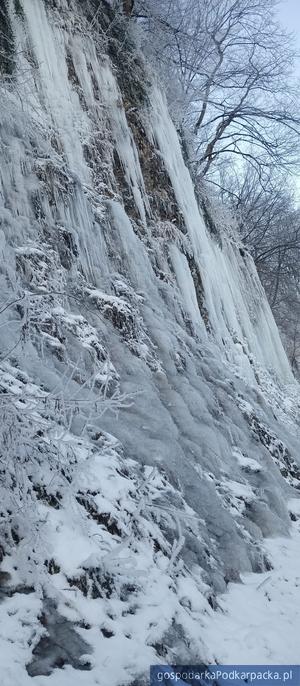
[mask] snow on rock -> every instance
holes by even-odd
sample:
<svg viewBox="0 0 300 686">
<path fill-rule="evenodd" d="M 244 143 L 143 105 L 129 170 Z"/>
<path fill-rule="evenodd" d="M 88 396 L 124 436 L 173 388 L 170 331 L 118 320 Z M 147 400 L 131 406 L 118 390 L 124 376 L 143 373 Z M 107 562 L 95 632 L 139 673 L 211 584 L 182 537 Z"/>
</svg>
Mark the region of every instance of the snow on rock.
<svg viewBox="0 0 300 686">
<path fill-rule="evenodd" d="M 33 684 L 138 686 L 147 683 L 149 664 L 236 660 L 236 631 L 246 640 L 238 654 L 246 661 L 297 660 L 298 648 L 295 636 L 279 645 L 275 629 L 254 648 L 255 627 L 274 625 L 281 616 L 287 637 L 291 622 L 299 622 L 295 602 L 299 479 L 299 389 L 291 374 L 274 321 L 250 257 L 240 250 L 233 231 L 224 232 L 216 211 L 214 232 L 205 224 L 164 98 L 137 49 L 132 26 L 106 2 L 95 16 L 94 3 L 60 0 L 20 0 L 6 4 L 15 47 L 14 79 L 0 79 L 1 102 L 0 231 L 0 401 L 2 417 L 0 431 L 0 586 L 2 617 L 0 624 L 1 685 L 10 686 Z M 237 614 L 249 599 L 247 626 Z"/>
<path fill-rule="evenodd" d="M 258 473 L 262 470 L 262 466 L 255 460 L 251 458 L 249 458 L 243 455 L 240 449 L 237 446 L 233 448 L 233 453 L 242 469 L 248 472 Z"/>
</svg>

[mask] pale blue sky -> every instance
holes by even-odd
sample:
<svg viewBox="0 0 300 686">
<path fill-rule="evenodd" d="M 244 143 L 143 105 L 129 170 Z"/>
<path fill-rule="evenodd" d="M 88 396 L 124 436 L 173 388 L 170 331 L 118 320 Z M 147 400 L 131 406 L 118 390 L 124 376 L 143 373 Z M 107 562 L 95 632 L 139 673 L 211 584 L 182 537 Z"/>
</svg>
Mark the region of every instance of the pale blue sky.
<svg viewBox="0 0 300 686">
<path fill-rule="evenodd" d="M 280 23 L 290 31 L 294 33 L 296 43 L 296 47 L 299 52 L 299 55 L 295 65 L 295 74 L 297 78 L 300 78 L 300 0 L 281 0 L 278 7 L 278 12 Z M 300 176 L 295 176 L 295 187 L 298 204 L 300 205 Z"/>
<path fill-rule="evenodd" d="M 278 7 L 279 20 L 288 30 L 294 33 L 299 51 L 300 51 L 300 0 L 281 0 L 281 1 Z M 300 66 L 299 69 L 300 72 Z"/>
</svg>

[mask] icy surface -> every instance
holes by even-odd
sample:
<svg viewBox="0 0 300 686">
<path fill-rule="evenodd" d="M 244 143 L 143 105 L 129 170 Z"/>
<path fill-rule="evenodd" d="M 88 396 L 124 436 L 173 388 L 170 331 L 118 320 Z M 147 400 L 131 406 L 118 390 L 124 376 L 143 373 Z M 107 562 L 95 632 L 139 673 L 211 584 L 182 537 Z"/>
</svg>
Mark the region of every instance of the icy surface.
<svg viewBox="0 0 300 686">
<path fill-rule="evenodd" d="M 136 51 L 132 30 L 124 18 L 114 19 L 105 3 L 99 28 L 80 2 L 21 0 L 7 4 L 15 42 L 15 80 L 1 80 L 0 249 L 0 306 L 1 494 L 0 586 L 2 615 L 0 629 L 1 685 L 10 686 L 33 684 L 139 686 L 147 682 L 149 663 L 229 660 L 298 661 L 296 632 L 289 642 L 289 626 L 299 621 L 296 605 L 296 570 L 299 506 L 299 392 L 291 374 L 279 335 L 250 257 L 220 225 L 206 225 L 163 97 Z M 256 652 L 254 641 L 257 627 L 282 620 L 285 645 L 274 629 Z M 249 600 L 250 607 L 244 625 L 237 611 Z M 244 637 L 243 650 L 235 651 L 236 634 Z"/>
<path fill-rule="evenodd" d="M 264 365 L 274 367 L 285 381 L 292 380 L 289 366 L 271 313 L 251 260 L 245 253 L 245 260 L 238 256 L 238 250 L 224 238 L 222 249 L 210 239 L 203 219 L 197 205 L 191 178 L 182 158 L 178 137 L 167 110 L 165 99 L 159 90 L 153 88 L 152 99 L 153 106 L 152 115 L 153 136 L 158 145 L 168 171 L 177 200 L 183 214 L 195 255 L 199 263 L 204 286 L 206 302 L 215 334 L 220 341 L 225 339 L 233 359 L 237 359 L 232 341 L 228 340 L 228 334 L 240 341 L 246 340 L 251 353 Z M 254 311 L 251 316 L 253 305 Z"/>
</svg>

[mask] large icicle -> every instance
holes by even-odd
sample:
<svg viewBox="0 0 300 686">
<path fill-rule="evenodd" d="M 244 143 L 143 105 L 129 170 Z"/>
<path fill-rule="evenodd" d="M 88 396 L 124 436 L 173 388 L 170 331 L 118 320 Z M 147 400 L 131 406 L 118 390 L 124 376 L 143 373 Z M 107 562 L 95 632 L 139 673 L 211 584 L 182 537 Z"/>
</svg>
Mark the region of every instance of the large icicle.
<svg viewBox="0 0 300 686">
<path fill-rule="evenodd" d="M 208 234 L 205 224 L 197 203 L 190 174 L 184 163 L 177 134 L 169 114 L 164 96 L 157 88 L 153 88 L 151 117 L 152 123 L 152 138 L 158 147 L 169 175 L 179 206 L 183 214 L 204 285 L 206 305 L 215 336 L 221 342 L 226 340 L 232 360 L 237 362 L 235 340 L 246 342 L 251 353 L 253 353 L 260 363 L 274 368 L 283 381 L 293 381 L 287 358 L 282 345 L 276 325 L 257 277 L 249 259 L 244 271 L 240 268 L 241 256 L 238 263 L 234 248 L 224 238 L 222 250 Z M 254 300 L 256 304 L 255 320 L 251 315 L 250 307 Z"/>
</svg>

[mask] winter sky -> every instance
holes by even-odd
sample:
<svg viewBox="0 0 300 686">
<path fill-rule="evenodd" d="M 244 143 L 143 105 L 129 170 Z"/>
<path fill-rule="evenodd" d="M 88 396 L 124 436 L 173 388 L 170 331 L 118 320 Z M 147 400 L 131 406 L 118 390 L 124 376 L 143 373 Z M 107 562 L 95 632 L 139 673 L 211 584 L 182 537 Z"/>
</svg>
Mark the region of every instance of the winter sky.
<svg viewBox="0 0 300 686">
<path fill-rule="evenodd" d="M 295 65 L 295 76 L 300 79 L 300 0 L 281 0 L 278 6 L 278 10 L 279 20 L 281 24 L 294 34 L 297 50 L 299 51 L 299 55 Z M 300 204 L 300 177 L 295 180 L 295 187 L 298 201 Z"/>
<path fill-rule="evenodd" d="M 297 43 L 298 48 L 300 51 L 300 0 L 281 0 L 278 6 L 279 18 L 282 24 L 290 31 L 294 33 Z M 299 73 L 300 71 L 300 58 L 299 60 Z"/>
</svg>

